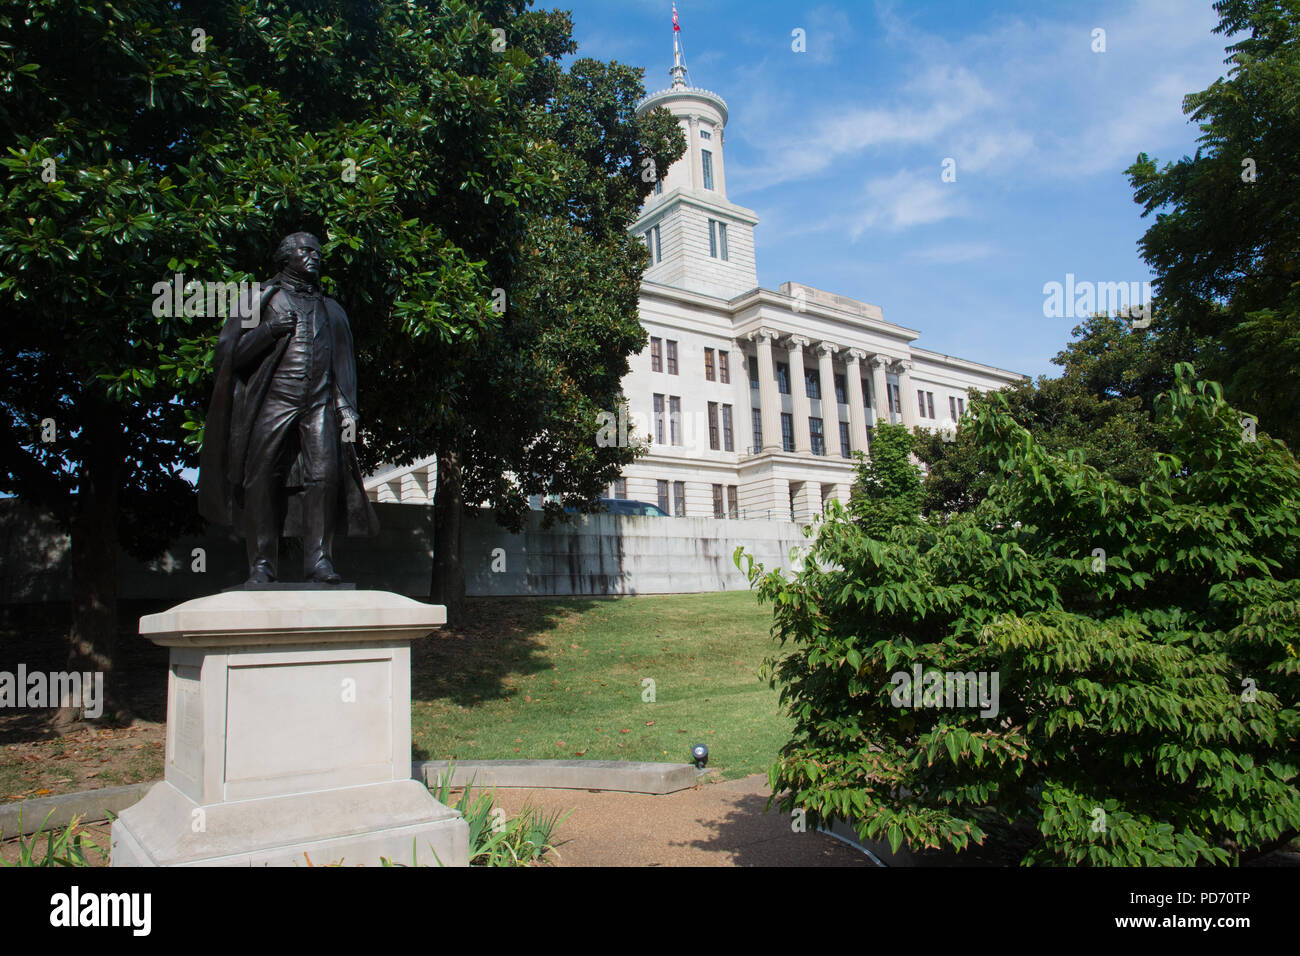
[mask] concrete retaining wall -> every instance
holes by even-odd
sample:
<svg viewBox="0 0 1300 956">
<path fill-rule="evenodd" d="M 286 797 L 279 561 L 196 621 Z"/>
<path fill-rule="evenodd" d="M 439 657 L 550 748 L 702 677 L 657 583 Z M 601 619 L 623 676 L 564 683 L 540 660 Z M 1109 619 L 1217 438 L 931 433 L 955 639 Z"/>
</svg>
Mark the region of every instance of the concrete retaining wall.
<svg viewBox="0 0 1300 956">
<path fill-rule="evenodd" d="M 576 516 L 574 522 L 542 530 L 539 514 L 534 513 L 522 534 L 510 535 L 486 517 L 465 523 L 463 551 L 469 595 L 617 595 L 701 592 L 749 588 L 747 580 L 734 564 L 733 553 L 741 545 L 766 567 L 790 567 L 789 550 L 806 545 L 801 526 L 789 521 L 772 521 L 601 515 Z"/>
</svg>

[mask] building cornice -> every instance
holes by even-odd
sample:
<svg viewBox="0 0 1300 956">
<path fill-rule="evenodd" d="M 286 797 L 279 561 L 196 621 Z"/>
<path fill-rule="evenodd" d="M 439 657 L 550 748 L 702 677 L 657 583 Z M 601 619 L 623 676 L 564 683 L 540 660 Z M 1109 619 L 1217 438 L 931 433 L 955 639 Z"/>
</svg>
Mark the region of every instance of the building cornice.
<svg viewBox="0 0 1300 956">
<path fill-rule="evenodd" d="M 636 104 L 635 111 L 638 118 L 651 109 L 675 101 L 701 100 L 713 106 L 719 113 L 722 125 L 725 126 L 728 120 L 728 110 L 725 100 L 718 94 L 712 91 L 693 87 L 669 87 L 649 94 Z"/>
<path fill-rule="evenodd" d="M 797 311 L 792 307 L 795 297 L 758 287 L 728 300 L 734 314 L 757 304 L 771 305 L 791 314 L 802 316 L 814 316 L 832 320 L 854 328 L 863 329 L 883 334 L 889 337 L 909 342 L 919 337 L 920 332 L 888 322 L 847 312 L 810 301 L 804 301 Z M 765 321 L 760 318 L 757 324 L 770 324 L 770 318 Z"/>
<path fill-rule="evenodd" d="M 634 234 L 647 228 L 651 220 L 666 215 L 675 204 L 693 206 L 704 211 L 727 216 L 753 228 L 760 221 L 756 212 L 725 199 L 716 199 L 716 190 L 699 190 L 678 186 L 665 194 L 652 206 L 644 209 L 629 229 Z"/>
<path fill-rule="evenodd" d="M 914 358 L 918 358 L 928 362 L 933 362 L 954 369 L 979 372 L 995 377 L 1004 378 L 1011 382 L 1030 381 L 1031 377 L 1020 373 L 929 350 L 913 347 L 911 351 Z"/>
</svg>

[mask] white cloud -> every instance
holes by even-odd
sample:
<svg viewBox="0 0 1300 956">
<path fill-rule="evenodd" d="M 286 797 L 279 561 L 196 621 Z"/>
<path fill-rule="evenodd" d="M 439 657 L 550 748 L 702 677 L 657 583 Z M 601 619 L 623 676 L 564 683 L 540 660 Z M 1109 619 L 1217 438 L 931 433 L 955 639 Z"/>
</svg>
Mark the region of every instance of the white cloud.
<svg viewBox="0 0 1300 956">
<path fill-rule="evenodd" d="M 850 238 L 855 241 L 866 231 L 878 227 L 891 231 L 928 224 L 968 214 L 969 204 L 951 184 L 941 183 L 937 174 L 930 178 L 923 178 L 912 170 L 902 170 L 892 176 L 875 179 L 868 183 L 863 195 L 864 202 L 853 217 L 849 229 Z"/>
<path fill-rule="evenodd" d="M 728 176 L 737 190 L 761 190 L 792 181 L 836 177 L 846 163 L 879 165 L 882 158 L 937 165 L 947 155 L 956 158 L 958 174 L 982 174 L 1005 182 L 1118 175 L 1140 151 L 1159 153 L 1187 140 L 1188 128 L 1180 109 L 1183 94 L 1210 84 L 1220 70 L 1222 40 L 1210 32 L 1217 21 L 1212 9 L 1177 0 L 1141 0 L 1129 8 L 1064 13 L 1052 18 L 996 17 L 982 31 L 949 38 L 923 32 L 889 4 L 876 4 L 878 28 L 892 54 L 891 71 L 912 81 L 883 80 L 882 88 L 892 91 L 890 103 L 874 104 L 860 91 L 837 87 L 832 76 L 820 106 L 810 111 L 807 98 L 791 94 L 789 72 L 767 59 L 747 72 L 740 104 L 746 123 L 741 133 L 759 156 L 747 165 L 733 160 Z M 1092 53 L 1090 33 L 1096 25 L 1107 29 L 1107 53 Z"/>
</svg>

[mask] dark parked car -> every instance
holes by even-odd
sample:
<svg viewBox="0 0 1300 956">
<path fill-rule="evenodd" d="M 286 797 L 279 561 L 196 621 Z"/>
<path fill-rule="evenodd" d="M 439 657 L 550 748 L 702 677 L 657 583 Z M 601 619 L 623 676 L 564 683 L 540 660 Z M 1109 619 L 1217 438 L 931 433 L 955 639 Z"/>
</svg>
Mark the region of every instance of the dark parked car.
<svg viewBox="0 0 1300 956">
<path fill-rule="evenodd" d="M 593 510 L 613 514 L 666 517 L 670 516 L 656 505 L 644 502 L 626 499 L 600 498 L 592 502 Z M 565 508 L 568 513 L 577 513 L 575 508 Z"/>
</svg>

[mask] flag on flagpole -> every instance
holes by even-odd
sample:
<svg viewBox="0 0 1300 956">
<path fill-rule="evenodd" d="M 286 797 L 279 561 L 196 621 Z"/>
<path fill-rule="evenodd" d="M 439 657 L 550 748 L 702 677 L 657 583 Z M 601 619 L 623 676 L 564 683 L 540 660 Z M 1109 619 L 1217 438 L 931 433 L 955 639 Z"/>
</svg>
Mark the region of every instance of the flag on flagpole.
<svg viewBox="0 0 1300 956">
<path fill-rule="evenodd" d="M 672 18 L 673 30 L 676 32 L 680 32 L 680 25 L 677 11 L 674 2 L 673 7 L 673 13 Z"/>
</svg>

